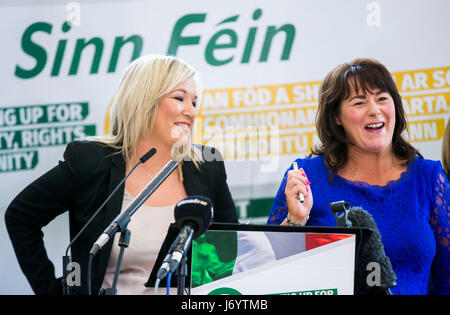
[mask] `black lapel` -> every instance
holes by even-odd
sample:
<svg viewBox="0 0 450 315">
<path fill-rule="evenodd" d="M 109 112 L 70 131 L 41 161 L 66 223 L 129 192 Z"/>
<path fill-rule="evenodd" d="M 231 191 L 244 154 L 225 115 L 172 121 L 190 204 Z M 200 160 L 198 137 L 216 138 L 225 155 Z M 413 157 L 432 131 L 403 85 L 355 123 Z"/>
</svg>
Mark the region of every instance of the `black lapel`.
<svg viewBox="0 0 450 315">
<path fill-rule="evenodd" d="M 98 254 L 96 258 L 95 270 L 96 272 L 93 285 L 93 290 L 99 290 L 104 277 L 113 243 L 113 237 Z M 108 194 L 105 199 L 109 196 L 122 180 L 125 176 L 125 163 L 121 154 L 114 154 L 111 156 L 112 162 L 108 190 Z M 123 183 L 122 185 L 111 198 L 105 207 L 104 222 L 104 230 L 120 212 L 121 210 L 123 199 L 125 186 Z"/>
<path fill-rule="evenodd" d="M 207 188 L 207 183 L 205 183 L 202 175 L 200 170 L 196 168 L 192 161 L 184 161 L 182 165 L 183 180 L 183 184 L 185 188 L 186 192 L 188 196 L 199 195 L 203 195 L 209 197 L 209 192 Z"/>
<path fill-rule="evenodd" d="M 121 154 L 115 154 L 111 156 L 112 162 L 112 166 L 110 172 L 110 178 L 108 190 L 108 195 L 112 193 L 112 192 L 123 179 L 125 176 L 125 163 Z M 106 206 L 105 219 L 105 229 L 109 224 L 120 212 L 122 204 L 124 192 L 125 185 L 122 185 L 119 189 L 110 200 Z"/>
</svg>

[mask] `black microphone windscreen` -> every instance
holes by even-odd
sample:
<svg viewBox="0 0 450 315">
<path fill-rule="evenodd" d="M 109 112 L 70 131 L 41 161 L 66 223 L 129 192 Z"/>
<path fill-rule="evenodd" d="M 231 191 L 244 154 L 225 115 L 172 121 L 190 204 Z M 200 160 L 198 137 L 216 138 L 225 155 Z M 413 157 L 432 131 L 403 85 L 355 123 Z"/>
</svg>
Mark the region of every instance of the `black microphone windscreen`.
<svg viewBox="0 0 450 315">
<path fill-rule="evenodd" d="M 372 233 L 359 254 L 356 269 L 355 294 L 358 292 L 364 294 L 370 294 L 370 290 L 375 293 L 377 289 L 381 291 L 392 287 L 396 285 L 396 276 L 392 268 L 391 262 L 385 253 L 384 247 L 381 241 L 381 235 L 373 218 L 367 211 L 359 207 L 352 207 L 348 214 L 348 218 L 352 223 L 353 227 L 362 227 L 371 229 Z M 370 286 L 367 277 L 370 272 L 370 266 L 379 266 L 380 273 L 379 282 L 376 286 Z"/>
<path fill-rule="evenodd" d="M 182 200 L 177 203 L 174 210 L 175 222 L 179 228 L 183 227 L 185 224 L 190 223 L 195 225 L 194 230 L 195 228 L 194 238 L 198 237 L 205 232 L 211 222 L 213 215 L 213 208 L 211 200 L 209 198 L 202 196 L 190 196 Z"/>
<path fill-rule="evenodd" d="M 154 148 L 151 149 L 139 159 L 141 163 L 144 163 L 149 159 L 156 153 L 156 149 Z"/>
</svg>

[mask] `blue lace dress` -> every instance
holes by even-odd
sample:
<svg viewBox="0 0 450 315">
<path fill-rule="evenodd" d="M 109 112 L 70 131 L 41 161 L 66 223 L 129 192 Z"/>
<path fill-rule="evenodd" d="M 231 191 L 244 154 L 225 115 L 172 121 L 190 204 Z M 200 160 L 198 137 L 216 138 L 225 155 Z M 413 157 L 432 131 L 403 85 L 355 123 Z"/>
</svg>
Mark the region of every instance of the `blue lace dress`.
<svg viewBox="0 0 450 315">
<path fill-rule="evenodd" d="M 392 181 L 384 186 L 372 186 L 366 183 L 349 181 L 337 175 L 333 175 L 333 185 L 329 184 L 328 179 L 329 171 L 325 164 L 323 155 L 312 158 L 296 160 L 299 166 L 304 169 L 311 183 L 311 190 L 314 196 L 314 202 L 307 225 L 316 226 L 336 226 L 336 221 L 328 206 L 330 202 L 344 200 L 352 206 L 360 206 L 372 215 L 379 229 L 387 256 L 390 258 L 393 268 L 397 276 L 397 286 L 392 288 L 393 294 L 428 294 L 430 271 L 433 280 L 434 294 L 450 294 L 450 185 L 444 173 L 440 162 L 420 158 L 416 158 L 398 180 Z M 287 217 L 287 206 L 284 192 L 288 170 L 292 169 L 291 165 L 284 176 L 276 196 L 268 219 L 267 224 L 280 224 Z"/>
</svg>

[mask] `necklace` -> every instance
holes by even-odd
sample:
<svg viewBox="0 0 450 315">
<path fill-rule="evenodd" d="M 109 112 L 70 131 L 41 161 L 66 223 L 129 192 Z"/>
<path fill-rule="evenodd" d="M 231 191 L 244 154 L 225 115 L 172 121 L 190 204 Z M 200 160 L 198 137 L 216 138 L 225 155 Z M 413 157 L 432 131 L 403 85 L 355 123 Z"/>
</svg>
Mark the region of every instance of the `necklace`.
<svg viewBox="0 0 450 315">
<path fill-rule="evenodd" d="M 150 174 L 143 165 L 144 164 L 140 164 L 140 167 L 148 178 L 151 179 L 153 179 L 155 175 Z"/>
</svg>

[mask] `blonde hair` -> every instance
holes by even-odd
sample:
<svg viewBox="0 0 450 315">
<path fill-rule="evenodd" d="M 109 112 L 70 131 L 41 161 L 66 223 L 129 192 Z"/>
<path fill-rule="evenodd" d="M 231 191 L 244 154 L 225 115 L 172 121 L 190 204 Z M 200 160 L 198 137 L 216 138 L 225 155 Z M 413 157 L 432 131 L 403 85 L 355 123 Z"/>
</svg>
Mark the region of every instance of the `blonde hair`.
<svg viewBox="0 0 450 315">
<path fill-rule="evenodd" d="M 450 117 L 447 122 L 447 125 L 444 133 L 442 145 L 442 160 L 443 168 L 446 174 L 449 174 L 450 170 Z"/>
<path fill-rule="evenodd" d="M 133 61 L 126 69 L 111 109 L 111 117 L 110 134 L 100 137 L 90 138 L 115 148 L 123 155 L 125 162 L 129 165 L 137 160 L 137 146 L 140 140 L 147 136 L 154 124 L 159 101 L 179 84 L 191 78 L 196 82 L 197 104 L 200 104 L 202 91 L 200 81 L 195 69 L 181 60 L 173 56 L 155 55 L 145 55 Z M 201 150 L 197 147 L 192 145 L 192 132 L 188 143 L 180 147 L 177 153 L 177 159 L 182 162 L 181 158 L 192 160 L 197 168 L 199 162 L 203 161 Z M 181 166 L 178 171 L 181 172 Z"/>
</svg>

